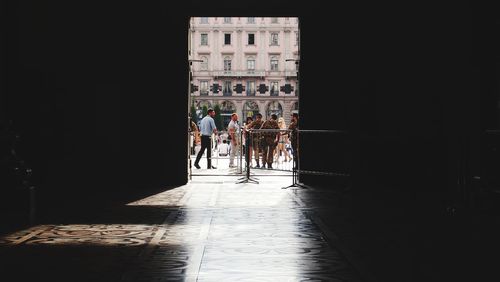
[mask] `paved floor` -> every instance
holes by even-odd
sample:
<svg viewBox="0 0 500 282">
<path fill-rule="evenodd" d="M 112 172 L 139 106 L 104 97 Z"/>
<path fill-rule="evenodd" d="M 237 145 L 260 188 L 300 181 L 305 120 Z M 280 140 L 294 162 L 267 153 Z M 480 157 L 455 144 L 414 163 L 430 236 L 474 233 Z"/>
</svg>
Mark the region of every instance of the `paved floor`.
<svg viewBox="0 0 500 282">
<path fill-rule="evenodd" d="M 234 162 L 237 167 L 231 168 L 229 166 L 229 156 L 219 156 L 213 152 L 212 157 L 212 166 L 216 167 L 216 169 L 208 169 L 206 151 L 199 163 L 201 169 L 197 169 L 193 166 L 196 159 L 196 155 L 191 155 L 191 162 L 193 165 L 191 174 L 200 176 L 207 175 L 230 175 L 236 173 L 241 173 L 241 171 L 246 171 L 245 157 L 236 156 Z M 280 175 L 291 175 L 293 164 L 292 159 L 287 158 L 283 155 L 278 156 L 273 159 L 272 171 L 281 171 Z M 256 168 L 257 163 L 254 156 L 251 161 L 251 166 L 250 170 L 252 174 L 264 176 L 268 174 L 268 168 Z M 262 157 L 261 155 L 259 165 L 262 165 Z M 275 176 L 278 173 L 274 172 Z"/>
<path fill-rule="evenodd" d="M 111 209 L 97 217 L 72 223 L 38 225 L 0 238 L 1 271 L 3 275 L 14 274 L 17 279 L 12 281 L 59 281 L 323 281 L 373 281 L 362 264 L 341 242 L 330 225 L 325 223 L 321 215 L 338 202 L 338 194 L 327 191 L 317 191 L 313 187 L 281 189 L 291 184 L 291 177 L 269 176 L 259 178 L 259 184 L 245 183 L 235 185 L 235 177 L 194 176 L 190 184 L 175 188 Z"/>
</svg>

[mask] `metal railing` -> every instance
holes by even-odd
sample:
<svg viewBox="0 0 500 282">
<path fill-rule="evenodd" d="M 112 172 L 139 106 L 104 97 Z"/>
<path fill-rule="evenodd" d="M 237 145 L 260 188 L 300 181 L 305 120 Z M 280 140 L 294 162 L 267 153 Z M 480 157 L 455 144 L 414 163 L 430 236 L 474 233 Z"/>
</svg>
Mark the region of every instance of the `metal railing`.
<svg viewBox="0 0 500 282">
<path fill-rule="evenodd" d="M 246 182 L 259 183 L 256 179 L 251 177 L 250 169 L 260 168 L 251 165 L 252 161 L 251 157 L 250 148 L 254 149 L 256 147 L 263 150 L 261 159 L 263 164 L 266 163 L 268 167 L 274 169 L 272 166 L 276 150 L 280 143 L 281 142 L 290 142 L 291 148 L 291 153 L 289 157 L 293 159 L 291 168 L 292 172 L 292 185 L 283 188 L 304 186 L 300 182 L 300 175 L 305 174 L 331 176 L 349 177 L 348 168 L 347 164 L 342 171 L 328 171 L 317 169 L 301 169 L 300 146 L 301 135 L 306 134 L 329 134 L 344 135 L 348 132 L 340 130 L 302 130 L 298 129 L 294 130 L 284 129 L 251 129 L 247 131 L 250 135 L 250 146 L 247 146 L 246 171 L 246 179 L 240 182 Z M 254 155 L 259 154 L 257 158 L 261 158 L 259 152 L 254 151 Z M 314 158 L 319 158 L 322 154 L 315 154 Z M 286 136 L 288 140 L 283 141 L 282 136 Z M 272 152 L 270 157 L 269 153 L 270 149 Z M 257 166 L 259 163 L 256 158 Z"/>
<path fill-rule="evenodd" d="M 307 168 L 301 168 L 300 147 L 300 141 L 304 139 L 304 135 L 319 134 L 325 137 L 330 138 L 334 136 L 346 135 L 347 131 L 337 130 L 304 130 L 298 129 L 294 130 L 286 129 L 244 129 L 235 133 L 239 140 L 237 151 L 234 156 L 236 170 L 231 172 L 234 175 L 239 175 L 243 176 L 237 183 L 251 182 L 252 183 L 258 183 L 256 176 L 292 176 L 292 184 L 288 187 L 304 185 L 300 183 L 300 175 L 314 175 L 340 177 L 350 177 L 349 170 L 347 165 L 341 170 L 330 170 L 318 167 L 311 167 L 309 164 Z M 221 148 L 227 146 L 223 144 L 223 140 L 227 140 L 228 132 L 221 132 L 216 136 L 212 134 L 211 155 L 212 162 L 218 168 L 220 164 L 219 160 L 230 159 L 230 151 L 224 151 L 221 155 Z M 312 147 L 315 151 L 313 158 L 317 159 L 317 164 L 324 164 L 330 160 L 321 160 L 324 156 L 323 152 L 318 151 L 316 147 Z M 274 170 L 273 171 L 290 173 L 292 174 L 258 174 L 264 170 Z M 195 174 L 198 175 L 209 175 L 213 176 L 222 174 Z M 196 157 L 198 152 L 192 156 Z M 226 144 L 230 145 L 230 140 Z"/>
<path fill-rule="evenodd" d="M 193 74 L 195 76 L 207 76 L 220 77 L 257 77 L 276 76 L 297 77 L 297 70 L 274 71 L 258 70 L 215 70 L 211 71 L 205 70 L 206 71 L 199 70 L 201 71 L 194 71 Z"/>
<path fill-rule="evenodd" d="M 216 71 L 212 71 L 208 73 L 211 75 L 217 77 L 262 77 L 266 76 L 266 71 L 260 70 L 244 70 L 240 71 L 230 70 L 220 70 Z"/>
</svg>

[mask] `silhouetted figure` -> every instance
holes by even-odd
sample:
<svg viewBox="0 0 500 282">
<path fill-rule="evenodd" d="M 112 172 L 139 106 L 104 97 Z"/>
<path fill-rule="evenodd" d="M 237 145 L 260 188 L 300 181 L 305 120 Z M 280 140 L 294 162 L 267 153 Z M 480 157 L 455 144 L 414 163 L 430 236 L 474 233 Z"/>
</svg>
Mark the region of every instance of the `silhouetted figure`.
<svg viewBox="0 0 500 282">
<path fill-rule="evenodd" d="M 298 131 L 297 133 L 298 127 L 299 117 L 298 113 L 293 113 L 291 116 L 291 122 L 288 128 L 290 130 L 291 130 L 289 139 L 292 147 L 293 155 L 294 167 L 297 168 L 298 162 L 298 145 L 297 147 L 298 141 Z"/>
</svg>

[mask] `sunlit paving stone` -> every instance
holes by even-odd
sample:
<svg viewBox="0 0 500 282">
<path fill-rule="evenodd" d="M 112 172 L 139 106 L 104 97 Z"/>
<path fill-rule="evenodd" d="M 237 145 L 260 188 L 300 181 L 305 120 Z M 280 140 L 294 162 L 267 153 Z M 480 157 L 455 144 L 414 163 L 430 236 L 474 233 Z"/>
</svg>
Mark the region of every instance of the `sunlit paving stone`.
<svg viewBox="0 0 500 282">
<path fill-rule="evenodd" d="M 128 205 L 135 206 L 174 206 L 178 205 L 181 200 L 185 195 L 189 186 L 185 185 L 180 187 L 179 187 L 157 194 L 140 200 L 129 203 Z"/>
<path fill-rule="evenodd" d="M 91 282 L 99 272 L 106 272 L 110 281 L 361 281 L 358 272 L 339 249 L 326 235 L 325 225 L 318 225 L 315 219 L 315 209 L 320 208 L 314 205 L 315 191 L 281 189 L 291 183 L 288 177 L 275 176 L 261 179 L 259 184 L 237 184 L 232 181 L 233 177 L 219 177 L 215 183 L 212 176 L 200 176 L 191 183 L 134 201 L 115 211 L 111 210 L 103 216 L 107 224 L 84 224 L 42 225 L 19 231 L 0 238 L 0 246 L 14 246 L 7 250 L 11 254 L 16 252 L 16 247 L 24 247 L 18 256 L 20 260 L 38 251 L 34 247 L 43 247 L 44 252 L 51 253 L 49 257 L 53 263 L 65 263 L 71 266 L 70 271 L 85 274 Z M 113 218 L 126 223 L 125 214 L 137 224 L 113 224 Z M 99 259 L 107 262 L 96 266 L 91 258 L 99 253 Z M 38 276 L 50 275 L 43 269 L 37 269 Z M 80 247 L 70 251 L 60 252 L 60 248 Z M 304 206 L 305 201 L 311 205 Z"/>
</svg>

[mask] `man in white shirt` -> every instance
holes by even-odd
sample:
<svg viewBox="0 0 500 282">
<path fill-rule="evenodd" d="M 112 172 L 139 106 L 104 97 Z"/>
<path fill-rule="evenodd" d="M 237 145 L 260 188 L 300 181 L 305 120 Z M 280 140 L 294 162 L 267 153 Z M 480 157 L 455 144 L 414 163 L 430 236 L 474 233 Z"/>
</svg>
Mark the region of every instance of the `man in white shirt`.
<svg viewBox="0 0 500 282">
<path fill-rule="evenodd" d="M 234 160 L 235 156 L 239 149 L 239 142 L 240 142 L 239 138 L 240 128 L 238 122 L 238 115 L 234 112 L 231 116 L 231 120 L 229 123 L 228 128 L 230 139 L 231 148 L 230 155 L 229 167 L 232 168 L 237 166 L 234 164 Z"/>
<path fill-rule="evenodd" d="M 199 163 L 201 158 L 204 153 L 205 149 L 207 149 L 207 169 L 216 169 L 211 164 L 211 137 L 212 133 L 217 134 L 217 129 L 213 117 L 215 116 L 215 112 L 213 109 L 209 109 L 207 115 L 202 119 L 200 123 L 201 143 L 201 148 L 197 155 L 194 165 L 198 170 L 200 168 Z"/>
</svg>

